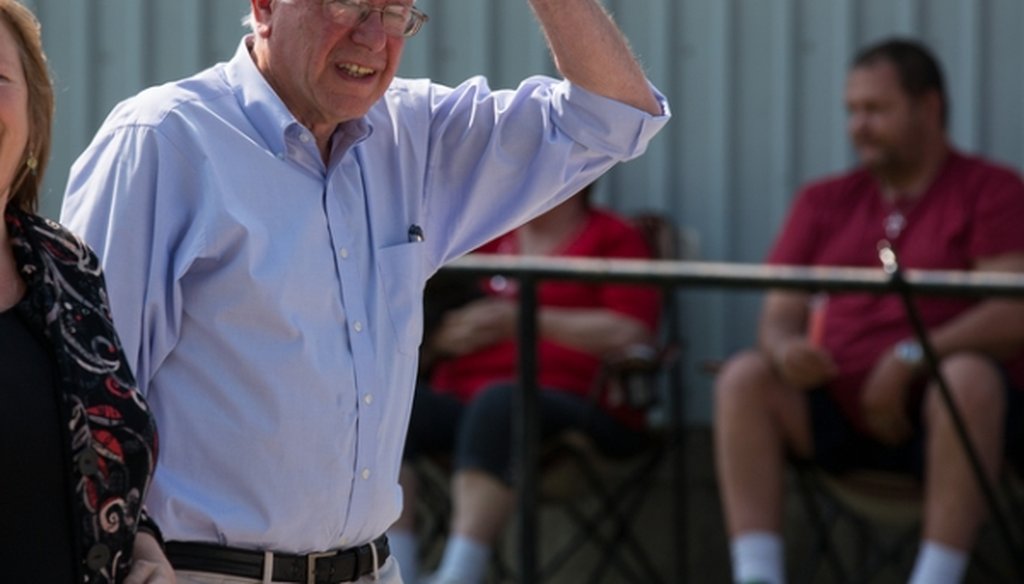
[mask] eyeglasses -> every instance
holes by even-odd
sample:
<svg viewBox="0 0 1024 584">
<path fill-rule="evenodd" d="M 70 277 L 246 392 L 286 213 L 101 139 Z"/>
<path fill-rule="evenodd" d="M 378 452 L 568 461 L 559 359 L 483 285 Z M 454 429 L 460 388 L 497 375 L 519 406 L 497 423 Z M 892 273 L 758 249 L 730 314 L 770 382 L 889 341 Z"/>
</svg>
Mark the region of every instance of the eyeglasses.
<svg viewBox="0 0 1024 584">
<path fill-rule="evenodd" d="M 427 14 L 410 5 L 395 3 L 377 7 L 373 6 L 366 2 L 358 0 L 324 0 L 324 6 L 325 14 L 335 23 L 346 26 L 355 26 L 364 22 L 373 12 L 380 12 L 384 30 L 387 35 L 393 37 L 410 37 L 416 34 L 429 18 Z"/>
</svg>

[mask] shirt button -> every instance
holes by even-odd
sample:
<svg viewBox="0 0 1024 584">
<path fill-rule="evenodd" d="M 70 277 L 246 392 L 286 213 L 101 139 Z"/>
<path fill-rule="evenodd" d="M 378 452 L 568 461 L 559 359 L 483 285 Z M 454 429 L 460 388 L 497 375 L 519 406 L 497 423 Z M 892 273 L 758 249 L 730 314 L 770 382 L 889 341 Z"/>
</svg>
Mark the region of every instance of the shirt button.
<svg viewBox="0 0 1024 584">
<path fill-rule="evenodd" d="M 366 394 L 364 397 L 364 402 L 366 405 L 370 405 L 373 403 L 374 399 L 372 394 Z"/>
<path fill-rule="evenodd" d="M 339 255 L 340 255 L 342 259 L 348 259 L 349 255 L 349 253 L 348 249 L 343 247 L 339 251 Z"/>
<path fill-rule="evenodd" d="M 355 321 L 353 325 L 354 330 L 358 333 L 358 332 L 362 332 L 363 328 L 363 324 L 359 321 Z"/>
<path fill-rule="evenodd" d="M 299 138 L 301 142 L 306 143 L 310 142 L 311 139 L 308 133 L 302 133 Z"/>
<path fill-rule="evenodd" d="M 283 153 L 279 153 L 275 156 L 280 160 L 285 160 L 286 156 L 286 154 L 282 152 Z"/>
<path fill-rule="evenodd" d="M 361 475 L 364 480 L 368 480 L 369 479 L 371 475 L 371 471 L 368 469 L 363 469 L 361 473 Z"/>
</svg>

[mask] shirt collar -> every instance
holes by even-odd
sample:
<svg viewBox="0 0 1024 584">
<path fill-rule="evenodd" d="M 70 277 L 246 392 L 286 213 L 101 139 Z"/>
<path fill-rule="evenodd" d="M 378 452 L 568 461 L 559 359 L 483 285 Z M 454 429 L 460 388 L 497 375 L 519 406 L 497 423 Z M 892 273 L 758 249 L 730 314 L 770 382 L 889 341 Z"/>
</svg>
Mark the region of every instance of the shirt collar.
<svg viewBox="0 0 1024 584">
<path fill-rule="evenodd" d="M 301 125 L 266 80 L 255 64 L 250 51 L 253 43 L 254 36 L 250 34 L 242 39 L 234 56 L 227 65 L 225 71 L 226 78 L 244 112 L 273 154 L 286 153 L 286 137 L 289 129 Z M 363 118 L 340 124 L 335 131 L 335 143 L 340 139 L 345 143 L 354 143 L 366 138 L 372 131 L 367 119 Z"/>
</svg>

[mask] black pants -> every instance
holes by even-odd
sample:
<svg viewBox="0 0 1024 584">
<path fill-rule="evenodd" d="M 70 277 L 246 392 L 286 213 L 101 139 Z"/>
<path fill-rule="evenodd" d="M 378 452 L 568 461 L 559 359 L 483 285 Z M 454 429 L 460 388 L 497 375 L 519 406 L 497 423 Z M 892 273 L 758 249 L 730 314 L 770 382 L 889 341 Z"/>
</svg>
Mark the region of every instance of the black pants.
<svg viewBox="0 0 1024 584">
<path fill-rule="evenodd" d="M 511 413 L 518 388 L 515 384 L 498 384 L 485 389 L 472 400 L 465 404 L 450 396 L 439 394 L 426 387 L 417 387 L 404 455 L 404 460 L 411 461 L 422 455 L 453 454 L 454 470 L 473 469 L 487 472 L 507 484 L 514 484 L 512 469 L 516 467 L 512 458 L 512 424 Z M 601 451 L 613 456 L 630 454 L 646 446 L 646 437 L 642 432 L 629 428 L 602 410 L 593 402 L 581 396 L 544 387 L 539 394 L 540 431 L 542 440 L 571 429 L 584 432 Z"/>
</svg>

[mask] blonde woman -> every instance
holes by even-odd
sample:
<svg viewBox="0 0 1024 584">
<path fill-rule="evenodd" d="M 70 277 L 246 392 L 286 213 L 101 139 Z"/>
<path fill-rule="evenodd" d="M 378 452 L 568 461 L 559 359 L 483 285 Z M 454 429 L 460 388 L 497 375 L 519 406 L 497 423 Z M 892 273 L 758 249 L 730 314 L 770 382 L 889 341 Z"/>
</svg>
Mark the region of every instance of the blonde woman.
<svg viewBox="0 0 1024 584">
<path fill-rule="evenodd" d="M 148 408 L 137 390 L 112 324 L 101 271 L 95 255 L 79 240 L 57 224 L 35 214 L 48 153 L 53 112 L 53 92 L 42 48 L 38 22 L 29 10 L 13 0 L 0 0 L 0 195 L 5 217 L 0 224 L 0 386 L 5 406 L 0 409 L 0 466 L 3 470 L 3 496 L 0 501 L 3 580 L 11 582 L 161 584 L 174 582 L 174 575 L 162 551 L 157 528 L 146 516 L 141 506 L 156 463 L 156 429 Z"/>
</svg>

